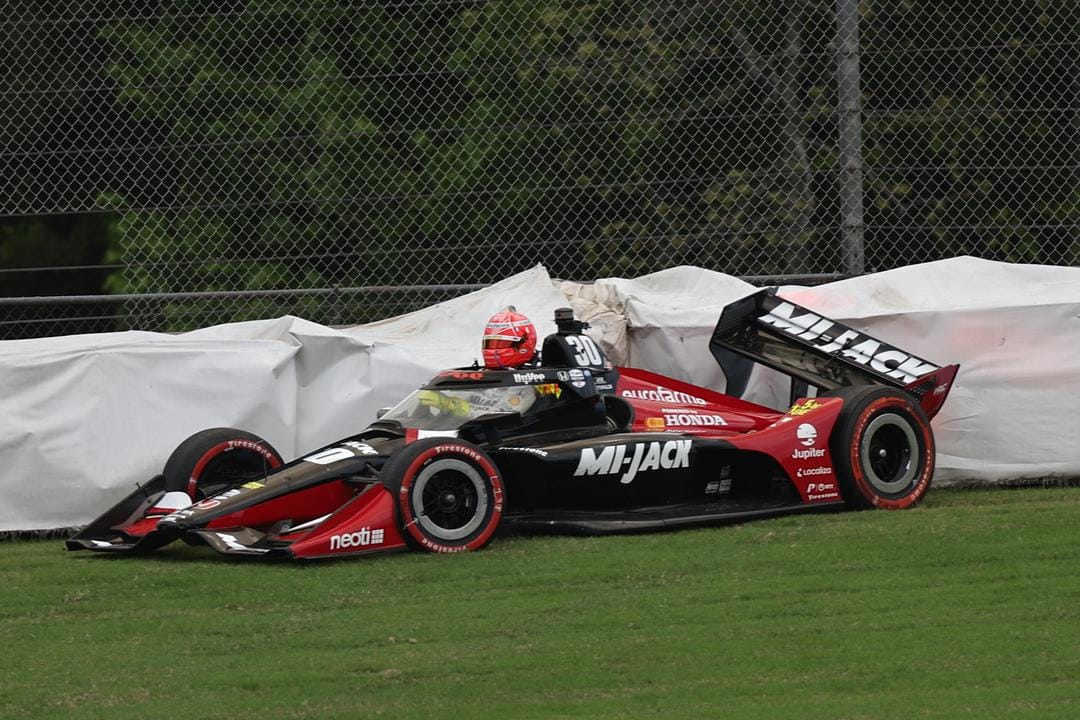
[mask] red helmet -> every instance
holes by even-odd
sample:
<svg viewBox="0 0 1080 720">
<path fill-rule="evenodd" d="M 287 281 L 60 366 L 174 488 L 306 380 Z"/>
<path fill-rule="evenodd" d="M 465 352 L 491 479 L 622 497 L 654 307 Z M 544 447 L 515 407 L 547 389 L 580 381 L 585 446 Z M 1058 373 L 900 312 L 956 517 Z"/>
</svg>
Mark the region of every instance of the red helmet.
<svg viewBox="0 0 1080 720">
<path fill-rule="evenodd" d="M 520 367 L 533 359 L 536 349 L 538 337 L 535 327 L 527 317 L 510 308 L 492 316 L 488 322 L 483 335 L 482 348 L 484 366 L 492 369 Z"/>
</svg>

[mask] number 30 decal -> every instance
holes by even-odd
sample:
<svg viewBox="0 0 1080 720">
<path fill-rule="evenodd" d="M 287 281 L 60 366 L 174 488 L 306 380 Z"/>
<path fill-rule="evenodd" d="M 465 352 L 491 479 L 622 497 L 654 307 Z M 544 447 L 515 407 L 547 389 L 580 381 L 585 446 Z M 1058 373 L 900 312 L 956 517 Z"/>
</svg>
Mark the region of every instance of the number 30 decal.
<svg viewBox="0 0 1080 720">
<path fill-rule="evenodd" d="M 584 335 L 571 335 L 566 337 L 567 342 L 578 351 L 574 357 L 574 362 L 581 366 L 600 366 L 603 361 L 599 350 L 595 342 L 591 337 Z"/>
</svg>

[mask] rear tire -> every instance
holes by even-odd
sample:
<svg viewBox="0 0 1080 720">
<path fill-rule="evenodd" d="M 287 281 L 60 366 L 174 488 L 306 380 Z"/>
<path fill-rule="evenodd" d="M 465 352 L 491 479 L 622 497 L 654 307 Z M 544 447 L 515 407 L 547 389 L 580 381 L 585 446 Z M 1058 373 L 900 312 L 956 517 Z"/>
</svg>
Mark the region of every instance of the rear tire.
<svg viewBox="0 0 1080 720">
<path fill-rule="evenodd" d="M 248 432 L 231 428 L 212 428 L 195 433 L 180 444 L 168 458 L 163 472 L 166 491 L 178 491 L 187 493 L 193 502 L 216 495 L 229 488 L 260 477 L 283 464 L 282 458 L 272 446 L 260 437 Z"/>
<path fill-rule="evenodd" d="M 844 402 L 830 441 L 837 476 L 847 502 L 857 508 L 907 509 L 918 504 L 928 491 L 934 471 L 936 451 L 932 429 L 923 409 L 910 395 L 899 390 L 877 386 L 844 387 L 826 395 L 843 398 Z"/>
<path fill-rule="evenodd" d="M 500 473 L 488 455 L 471 443 L 450 438 L 425 438 L 407 445 L 386 463 L 380 473 L 383 482 L 397 499 L 398 515 L 405 540 L 412 547 L 430 552 L 449 553 L 481 549 L 490 541 L 501 520 L 505 498 L 505 491 Z"/>
</svg>

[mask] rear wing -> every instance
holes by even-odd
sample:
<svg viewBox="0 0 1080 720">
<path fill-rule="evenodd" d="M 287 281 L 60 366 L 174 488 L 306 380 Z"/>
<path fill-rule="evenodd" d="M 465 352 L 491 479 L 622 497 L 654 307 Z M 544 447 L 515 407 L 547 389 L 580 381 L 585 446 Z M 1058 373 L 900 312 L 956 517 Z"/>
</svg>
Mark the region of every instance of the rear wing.
<svg viewBox="0 0 1080 720">
<path fill-rule="evenodd" d="M 917 398 L 929 417 L 933 417 L 945 401 L 959 365 L 940 366 L 775 295 L 775 290 L 767 289 L 743 298 L 725 307 L 710 339 L 710 350 L 720 363 L 722 350 L 732 351 L 823 390 L 829 390 L 844 386 L 873 384 L 889 386 L 905 390 Z"/>
</svg>

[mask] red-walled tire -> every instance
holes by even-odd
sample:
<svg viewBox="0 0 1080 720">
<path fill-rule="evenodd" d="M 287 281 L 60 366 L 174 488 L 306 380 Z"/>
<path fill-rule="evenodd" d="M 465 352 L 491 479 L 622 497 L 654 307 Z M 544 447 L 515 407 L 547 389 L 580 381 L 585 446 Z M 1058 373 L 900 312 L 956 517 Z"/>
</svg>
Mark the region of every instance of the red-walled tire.
<svg viewBox="0 0 1080 720">
<path fill-rule="evenodd" d="M 845 400 L 830 441 L 837 475 L 847 503 L 857 508 L 907 509 L 918 504 L 929 489 L 935 466 L 935 444 L 932 429 L 923 409 L 909 394 L 895 389 L 875 386 L 844 387 L 827 395 Z"/>
<path fill-rule="evenodd" d="M 168 458 L 163 472 L 166 491 L 187 492 L 193 502 L 216 495 L 228 488 L 263 476 L 269 471 L 283 464 L 281 456 L 269 443 L 252 433 L 230 428 L 212 428 L 195 433 L 180 444 Z"/>
<path fill-rule="evenodd" d="M 449 438 L 425 438 L 407 445 L 384 465 L 379 477 L 397 498 L 398 515 L 405 540 L 412 547 L 430 552 L 449 553 L 476 550 L 490 542 L 502 518 L 505 496 L 502 477 L 488 455 L 471 443 Z"/>
</svg>

